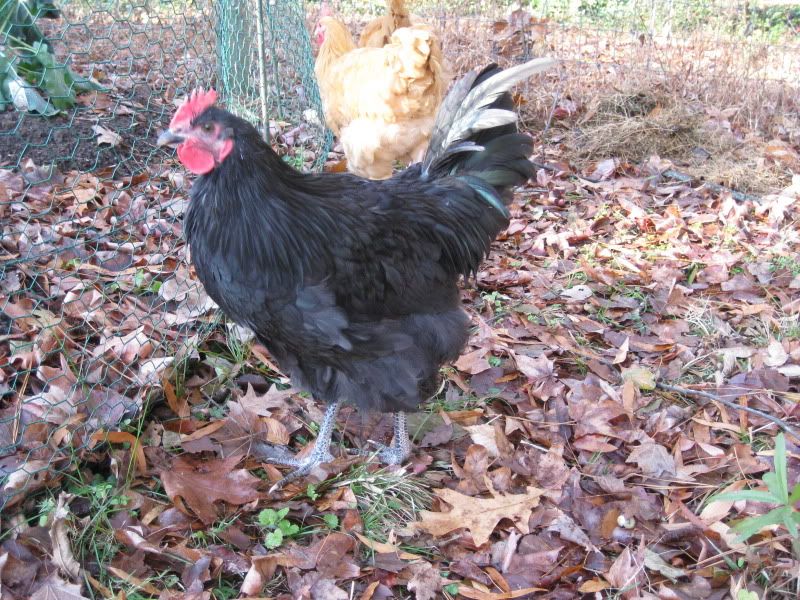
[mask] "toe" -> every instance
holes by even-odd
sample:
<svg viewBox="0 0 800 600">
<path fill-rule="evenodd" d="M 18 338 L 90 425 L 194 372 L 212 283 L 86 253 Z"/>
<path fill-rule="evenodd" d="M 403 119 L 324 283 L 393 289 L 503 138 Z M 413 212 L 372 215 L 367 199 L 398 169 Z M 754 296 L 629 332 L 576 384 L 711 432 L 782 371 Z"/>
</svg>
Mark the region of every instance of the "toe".
<svg viewBox="0 0 800 600">
<path fill-rule="evenodd" d="M 399 449 L 395 448 L 387 448 L 387 449 L 379 453 L 379 457 L 384 464 L 392 466 L 401 465 L 405 461 L 406 457 Z"/>
<path fill-rule="evenodd" d="M 254 442 L 251 448 L 251 455 L 258 459 L 269 463 L 297 467 L 300 463 L 295 457 L 293 453 L 283 446 L 275 445 L 264 442 Z"/>
<path fill-rule="evenodd" d="M 283 488 L 286 484 L 309 475 L 319 466 L 326 463 L 331 462 L 335 458 L 328 452 L 320 454 L 312 454 L 301 460 L 294 459 L 294 465 L 296 468 L 274 484 L 269 491 L 269 495 Z"/>
</svg>

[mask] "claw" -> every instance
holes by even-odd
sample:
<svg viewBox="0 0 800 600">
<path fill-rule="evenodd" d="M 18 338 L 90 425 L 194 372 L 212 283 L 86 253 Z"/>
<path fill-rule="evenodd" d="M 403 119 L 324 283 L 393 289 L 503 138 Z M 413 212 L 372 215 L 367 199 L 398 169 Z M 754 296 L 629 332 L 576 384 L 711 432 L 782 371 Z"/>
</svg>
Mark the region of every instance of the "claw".
<svg viewBox="0 0 800 600">
<path fill-rule="evenodd" d="M 332 461 L 333 457 L 329 451 L 332 433 L 339 401 L 327 405 L 323 420 L 320 425 L 320 430 L 313 449 L 309 455 L 303 458 L 299 459 L 281 446 L 277 446 L 263 442 L 257 445 L 268 462 L 293 467 L 293 470 L 277 482 L 270 488 L 269 493 L 274 493 L 290 482 L 310 474 L 319 465 Z"/>
<path fill-rule="evenodd" d="M 251 454 L 255 457 L 267 463 L 293 467 L 298 467 L 302 462 L 295 457 L 295 455 L 284 447 L 264 442 L 255 442 L 251 447 Z"/>
<path fill-rule="evenodd" d="M 270 495 L 281 489 L 287 484 L 310 474 L 318 467 L 333 460 L 333 456 L 327 451 L 323 453 L 313 452 L 304 459 L 299 459 L 293 458 L 292 464 L 287 465 L 295 467 L 292 471 L 274 484 L 269 490 Z M 286 463 L 278 463 L 286 465 Z"/>
<path fill-rule="evenodd" d="M 411 454 L 410 449 L 403 444 L 394 441 L 389 446 L 373 440 L 367 440 L 368 443 L 376 448 L 378 457 L 381 462 L 387 465 L 393 466 L 402 464 Z M 363 452 L 366 454 L 372 454 L 375 452 Z"/>
</svg>

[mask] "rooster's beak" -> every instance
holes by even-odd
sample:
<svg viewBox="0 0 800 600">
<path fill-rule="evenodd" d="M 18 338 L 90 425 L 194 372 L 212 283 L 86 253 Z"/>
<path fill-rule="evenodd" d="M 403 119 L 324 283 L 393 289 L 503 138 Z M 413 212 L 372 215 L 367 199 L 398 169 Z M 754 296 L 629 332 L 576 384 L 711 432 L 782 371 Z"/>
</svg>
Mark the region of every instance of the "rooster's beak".
<svg viewBox="0 0 800 600">
<path fill-rule="evenodd" d="M 175 147 L 184 141 L 186 139 L 184 137 L 169 130 L 166 130 L 160 134 L 157 140 L 157 146 L 164 146 Z"/>
</svg>

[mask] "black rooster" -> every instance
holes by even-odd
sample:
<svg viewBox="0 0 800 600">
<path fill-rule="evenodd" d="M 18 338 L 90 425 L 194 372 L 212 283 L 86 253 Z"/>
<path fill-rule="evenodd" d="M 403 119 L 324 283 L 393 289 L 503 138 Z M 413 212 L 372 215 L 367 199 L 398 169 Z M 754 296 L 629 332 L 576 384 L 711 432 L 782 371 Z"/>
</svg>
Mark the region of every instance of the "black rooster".
<svg viewBox="0 0 800 600">
<path fill-rule="evenodd" d="M 525 182 L 533 173 L 531 137 L 516 132 L 517 116 L 508 90 L 516 83 L 555 65 L 552 59 L 538 59 L 503 71 L 494 65 L 467 75 L 452 88 L 440 108 L 425 159 L 388 180 L 373 181 L 346 174 L 307 174 L 296 171 L 280 159 L 252 125 L 215 106 L 216 92 L 196 92 L 178 109 L 168 129 L 158 139 L 159 145 L 177 146 L 179 160 L 197 175 L 184 227 L 196 272 L 208 293 L 234 322 L 250 327 L 296 384 L 328 404 L 313 452 L 300 461 L 284 448 L 264 444 L 259 453 L 271 462 L 295 467 L 274 489 L 331 459 L 329 448 L 336 412 L 342 399 L 361 408 L 396 413 L 393 443 L 379 448 L 379 457 L 388 464 L 399 464 L 411 454 L 404 412 L 414 410 L 435 391 L 439 367 L 457 358 L 467 341 L 470 322 L 460 305 L 457 281 L 474 274 L 497 234 L 507 226 L 513 187 Z"/>
</svg>

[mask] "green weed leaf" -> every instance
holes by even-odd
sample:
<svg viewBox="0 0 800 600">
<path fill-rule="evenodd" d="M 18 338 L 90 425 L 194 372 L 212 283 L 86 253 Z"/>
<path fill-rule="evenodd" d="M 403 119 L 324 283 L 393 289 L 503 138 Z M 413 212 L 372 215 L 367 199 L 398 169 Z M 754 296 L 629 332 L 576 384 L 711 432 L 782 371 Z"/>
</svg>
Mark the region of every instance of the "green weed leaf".
<svg viewBox="0 0 800 600">
<path fill-rule="evenodd" d="M 280 529 L 276 529 L 266 535 L 265 540 L 265 544 L 266 548 L 271 549 L 275 549 L 281 546 L 284 537 L 283 533 Z"/>
</svg>

